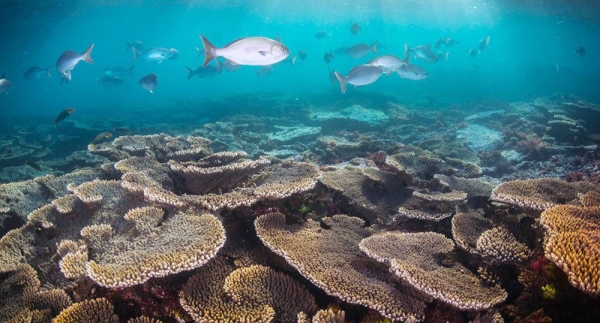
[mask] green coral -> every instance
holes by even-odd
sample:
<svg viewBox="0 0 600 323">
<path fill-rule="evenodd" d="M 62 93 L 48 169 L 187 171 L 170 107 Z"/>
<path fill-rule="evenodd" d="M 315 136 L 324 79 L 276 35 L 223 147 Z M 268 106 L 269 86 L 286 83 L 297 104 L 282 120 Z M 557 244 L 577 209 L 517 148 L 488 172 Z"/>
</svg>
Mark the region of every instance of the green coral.
<svg viewBox="0 0 600 323">
<path fill-rule="evenodd" d="M 555 299 L 556 295 L 556 287 L 552 284 L 546 284 L 546 285 L 542 287 L 543 297 L 545 299 L 551 299 L 551 300 Z"/>
<path fill-rule="evenodd" d="M 302 204 L 299 208 L 298 212 L 304 215 L 311 211 L 311 208 L 309 204 Z"/>
</svg>

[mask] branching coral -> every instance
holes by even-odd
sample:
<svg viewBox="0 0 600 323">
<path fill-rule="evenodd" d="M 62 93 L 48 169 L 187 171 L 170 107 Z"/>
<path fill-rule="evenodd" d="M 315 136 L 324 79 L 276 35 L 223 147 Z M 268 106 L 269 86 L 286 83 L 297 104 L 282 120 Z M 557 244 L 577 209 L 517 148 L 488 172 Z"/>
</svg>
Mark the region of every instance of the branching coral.
<svg viewBox="0 0 600 323">
<path fill-rule="evenodd" d="M 513 234 L 504 227 L 497 227 L 483 232 L 477 240 L 476 245 L 477 252 L 481 255 L 499 262 L 511 262 L 516 263 L 525 262 L 531 254 L 531 250 L 525 245 L 517 240 Z"/>
</svg>

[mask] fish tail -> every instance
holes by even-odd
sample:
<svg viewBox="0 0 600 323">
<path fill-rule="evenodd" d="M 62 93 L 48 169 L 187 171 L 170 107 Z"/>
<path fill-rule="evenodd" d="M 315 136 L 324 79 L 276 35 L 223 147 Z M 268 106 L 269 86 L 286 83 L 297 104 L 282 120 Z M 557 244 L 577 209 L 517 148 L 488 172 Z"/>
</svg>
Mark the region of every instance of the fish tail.
<svg viewBox="0 0 600 323">
<path fill-rule="evenodd" d="M 201 56 L 204 52 L 204 50 L 199 48 L 200 47 L 195 47 L 195 48 L 197 52 L 197 56 Z"/>
<path fill-rule="evenodd" d="M 192 78 L 194 74 L 194 71 L 191 69 L 187 67 L 185 67 L 188 74 L 187 78 L 188 80 Z"/>
<path fill-rule="evenodd" d="M 217 70 L 218 74 L 220 74 L 222 70 L 223 66 L 222 62 L 221 61 L 217 59 L 216 62 L 217 66 Z"/>
<path fill-rule="evenodd" d="M 377 49 L 378 41 L 375 41 L 371 46 L 371 51 L 376 54 L 378 53 Z"/>
<path fill-rule="evenodd" d="M 128 71 L 131 76 L 135 76 L 133 74 L 134 65 L 132 64 L 130 68 L 129 67 Z"/>
<path fill-rule="evenodd" d="M 126 45 L 126 51 L 127 51 L 133 48 L 132 44 L 127 41 L 125 41 Z"/>
<path fill-rule="evenodd" d="M 297 56 L 294 56 L 291 61 L 291 63 L 294 67 L 296 66 L 296 62 Z"/>
<path fill-rule="evenodd" d="M 137 60 L 138 56 L 138 52 L 135 47 L 131 47 L 133 54 L 133 61 Z"/>
<path fill-rule="evenodd" d="M 91 64 L 95 63 L 91 57 L 91 53 L 93 49 L 95 44 L 91 44 L 85 51 L 83 54 L 83 60 Z"/>
<path fill-rule="evenodd" d="M 49 66 L 45 69 L 46 71 L 47 77 L 51 78 L 51 74 L 50 69 L 51 69 L 51 65 Z"/>
<path fill-rule="evenodd" d="M 409 56 L 410 50 L 410 46 L 409 48 L 408 44 L 405 44 L 404 46 L 405 48 L 404 57 Z"/>
<path fill-rule="evenodd" d="M 446 52 L 444 55 L 444 59 L 447 60 L 448 60 L 449 54 L 451 52 Z"/>
<path fill-rule="evenodd" d="M 345 78 L 340 74 L 337 72 L 335 71 L 333 72 L 340 83 L 341 88 L 341 92 L 344 94 L 346 91 L 346 83 L 347 83 Z"/>
<path fill-rule="evenodd" d="M 216 50 L 217 48 L 213 45 L 202 35 L 200 35 L 200 37 L 203 43 L 203 45 L 205 52 L 205 58 L 202 67 L 203 67 L 207 66 L 210 62 L 210 61 L 216 57 Z"/>
</svg>

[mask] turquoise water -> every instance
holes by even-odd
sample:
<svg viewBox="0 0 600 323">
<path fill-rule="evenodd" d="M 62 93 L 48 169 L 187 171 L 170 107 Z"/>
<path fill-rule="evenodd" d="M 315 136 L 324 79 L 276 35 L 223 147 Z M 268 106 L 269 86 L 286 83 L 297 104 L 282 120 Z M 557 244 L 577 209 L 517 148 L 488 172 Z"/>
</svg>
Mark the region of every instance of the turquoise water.
<svg viewBox="0 0 600 323">
<path fill-rule="evenodd" d="M 598 21 L 591 17 L 600 10 L 592 5 L 545 1 L 527 3 L 464 1 L 214 1 L 76 1 L 28 2 L 4 2 L 2 9 L 4 35 L 1 40 L 0 68 L 14 84 L 7 95 L 3 95 L 1 113 L 52 115 L 70 105 L 81 110 L 100 111 L 109 106 L 124 109 L 132 106 L 165 109 L 176 99 L 199 100 L 235 92 L 284 92 L 300 96 L 310 93 L 335 89 L 339 85 L 330 83 L 323 55 L 326 51 L 363 42 L 367 44 L 379 41 L 381 54 L 404 55 L 404 45 L 433 45 L 438 38 L 452 37 L 460 42 L 457 46 L 441 49 L 450 52 L 448 60 L 433 64 L 412 60 L 429 71 L 429 77 L 421 81 L 402 80 L 395 75 L 381 78 L 377 83 L 353 91 L 391 92 L 405 99 L 432 97 L 439 101 L 459 102 L 485 98 L 512 100 L 561 92 L 584 96 L 593 102 L 600 99 L 597 89 L 600 79 Z M 198 55 L 194 47 L 203 47 L 198 34 L 204 34 L 214 45 L 223 46 L 237 38 L 251 36 L 279 37 L 293 54 L 305 49 L 308 58 L 295 66 L 277 66 L 269 77 L 256 79 L 257 67 L 244 67 L 235 72 L 224 72 L 216 78 L 187 80 L 185 66 L 196 69 L 203 61 Z M 176 48 L 180 53 L 179 59 L 159 63 L 136 60 L 133 78 L 126 74 L 124 85 L 113 87 L 98 86 L 97 81 L 105 67 L 119 65 L 128 68 L 132 63 L 132 52 L 125 52 L 125 41 L 142 41 L 146 47 Z M 76 67 L 70 84 L 62 84 L 53 64 L 66 49 L 81 52 L 92 43 L 96 44 L 92 54 L 94 66 L 82 62 Z M 345 74 L 354 66 L 366 62 L 376 56 L 372 53 L 358 61 L 344 56 L 333 60 L 329 67 Z M 53 77 L 27 81 L 22 78 L 25 69 L 35 65 L 45 68 L 51 64 Z M 158 74 L 158 88 L 152 96 L 138 86 L 138 80 L 149 72 Z M 490 47 L 473 59 L 468 54 L 469 50 L 490 34 Z M 362 31 L 354 36 L 348 31 L 353 21 L 362 25 Z M 329 32 L 327 39 L 318 40 L 313 35 L 322 29 Z M 574 54 L 580 45 L 588 51 L 584 57 Z M 339 91 L 330 91 L 330 96 L 343 96 Z"/>
</svg>

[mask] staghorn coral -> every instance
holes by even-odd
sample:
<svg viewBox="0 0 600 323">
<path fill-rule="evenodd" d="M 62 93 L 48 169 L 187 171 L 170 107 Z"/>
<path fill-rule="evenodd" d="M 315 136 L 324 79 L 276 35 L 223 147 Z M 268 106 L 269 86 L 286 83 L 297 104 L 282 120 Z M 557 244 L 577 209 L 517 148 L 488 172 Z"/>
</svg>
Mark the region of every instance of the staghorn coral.
<svg viewBox="0 0 600 323">
<path fill-rule="evenodd" d="M 81 302 L 73 304 L 68 308 L 62 311 L 52 322 L 55 323 L 91 322 L 96 323 L 119 323 L 119 317 L 113 313 L 114 307 L 110 301 L 104 298 L 99 298 L 97 299 L 85 300 Z"/>
<path fill-rule="evenodd" d="M 501 263 L 509 262 L 516 263 L 520 263 L 526 261 L 531 254 L 531 250 L 525 245 L 517 240 L 513 234 L 504 227 L 494 227 L 493 229 L 483 232 L 477 240 L 476 245 L 477 252 L 481 255 L 488 258 Z"/>
<path fill-rule="evenodd" d="M 545 256 L 552 261 L 567 274 L 570 283 L 577 288 L 589 294 L 600 295 L 600 249 L 600 207 L 583 207 L 564 205 L 558 205 L 544 211 L 539 220 L 545 231 L 544 248 Z"/>
<path fill-rule="evenodd" d="M 267 323 L 273 321 L 275 314 L 274 309 L 268 305 L 264 305 L 253 307 L 248 304 L 242 303 L 238 303 L 223 295 L 223 285 L 227 277 L 235 268 L 224 256 L 217 256 L 204 266 L 198 269 L 196 273 L 189 279 L 180 292 L 180 301 L 181 305 L 196 322 L 217 323 L 260 322 Z"/>
<path fill-rule="evenodd" d="M 488 219 L 484 218 L 482 215 L 475 211 L 465 212 L 457 213 L 452 219 L 451 225 L 452 229 L 452 235 L 457 245 L 463 249 L 473 254 L 477 254 L 477 241 L 482 234 L 488 230 L 492 230 L 493 226 L 492 222 Z"/>
<path fill-rule="evenodd" d="M 337 215 L 323 220 L 327 228 L 322 228 L 317 222 L 310 220 L 303 224 L 286 224 L 285 217 L 279 213 L 272 213 L 261 216 L 255 220 L 257 234 L 264 244 L 277 254 L 283 257 L 305 277 L 327 293 L 350 303 L 362 305 L 372 309 L 393 320 L 422 320 L 424 307 L 423 299 L 408 286 L 398 285 L 390 274 L 383 268 L 362 254 L 358 248 L 358 242 L 370 234 L 370 230 L 365 228 L 363 220 L 343 215 Z"/>
<path fill-rule="evenodd" d="M 577 200 L 577 193 L 586 193 L 590 191 L 600 191 L 599 187 L 593 184 L 585 182 L 568 182 L 551 178 L 540 178 L 542 179 L 516 180 L 503 183 L 495 187 L 491 195 L 491 199 L 519 207 L 526 210 L 539 211 L 546 209 L 558 204 L 572 203 Z"/>
<path fill-rule="evenodd" d="M 330 172 L 324 172 L 319 181 L 327 187 L 340 193 L 360 215 L 372 223 L 377 223 L 388 224 L 394 221 L 394 216 L 398 209 L 406 200 L 410 198 L 412 191 L 404 186 L 402 182 L 389 173 L 380 170 L 376 168 L 363 168 L 347 167 Z"/>
<path fill-rule="evenodd" d="M 434 298 L 463 310 L 484 310 L 506 300 L 507 294 L 500 286 L 485 286 L 478 277 L 470 273 L 468 269 L 456 262 L 450 264 L 446 260 L 443 265 L 439 263 L 442 258 L 449 255 L 454 250 L 454 243 L 441 234 L 432 232 L 412 233 L 392 233 L 388 232 L 363 239 L 359 245 L 360 249 L 372 258 L 390 266 L 390 271 L 419 290 Z"/>
<path fill-rule="evenodd" d="M 289 276 L 274 270 L 269 267 L 257 265 L 251 265 L 253 266 L 237 269 L 230 274 L 225 280 L 223 288 L 226 293 L 236 302 L 249 305 L 256 308 L 267 305 L 276 310 L 275 321 L 280 322 L 295 322 L 297 318 L 298 313 L 302 312 L 312 316 L 317 310 L 317 306 L 314 298 L 306 288 Z"/>
</svg>

